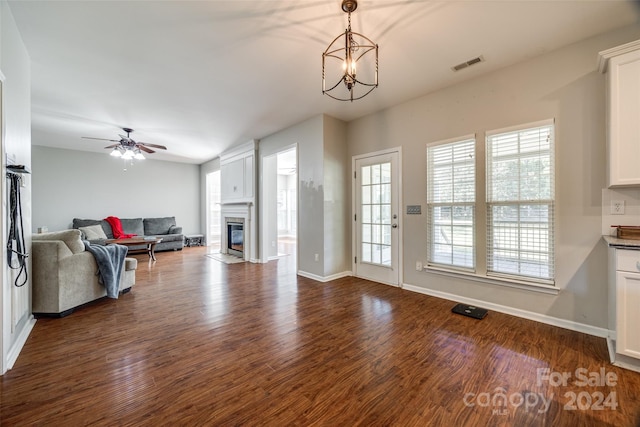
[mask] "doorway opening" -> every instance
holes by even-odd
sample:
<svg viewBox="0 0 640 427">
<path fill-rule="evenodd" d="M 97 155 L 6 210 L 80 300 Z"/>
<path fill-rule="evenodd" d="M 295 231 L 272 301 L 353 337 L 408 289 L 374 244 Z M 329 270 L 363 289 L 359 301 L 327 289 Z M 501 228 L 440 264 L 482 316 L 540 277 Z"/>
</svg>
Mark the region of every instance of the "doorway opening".
<svg viewBox="0 0 640 427">
<path fill-rule="evenodd" d="M 295 256 L 297 251 L 296 243 L 297 238 L 297 150 L 296 147 L 277 153 L 277 183 L 276 187 L 277 201 L 277 210 L 276 214 L 277 220 L 277 257 L 290 256 Z"/>
<path fill-rule="evenodd" d="M 210 252 L 216 253 L 220 252 L 222 238 L 221 231 L 221 195 L 220 170 L 206 174 L 206 245 L 210 248 Z"/>
</svg>

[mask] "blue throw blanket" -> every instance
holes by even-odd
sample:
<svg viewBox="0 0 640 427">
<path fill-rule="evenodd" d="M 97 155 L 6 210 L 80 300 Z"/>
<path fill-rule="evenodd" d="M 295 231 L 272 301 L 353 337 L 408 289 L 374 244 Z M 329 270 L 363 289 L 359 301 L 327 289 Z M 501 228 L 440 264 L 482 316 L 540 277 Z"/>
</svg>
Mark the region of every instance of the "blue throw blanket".
<svg viewBox="0 0 640 427">
<path fill-rule="evenodd" d="M 109 245 L 105 246 L 97 245 L 91 245 L 88 241 L 83 240 L 86 250 L 92 253 L 98 266 L 98 270 L 99 280 L 105 288 L 109 298 L 118 298 L 120 280 L 123 267 L 124 269 L 125 258 L 127 254 L 128 248 L 122 245 Z"/>
</svg>

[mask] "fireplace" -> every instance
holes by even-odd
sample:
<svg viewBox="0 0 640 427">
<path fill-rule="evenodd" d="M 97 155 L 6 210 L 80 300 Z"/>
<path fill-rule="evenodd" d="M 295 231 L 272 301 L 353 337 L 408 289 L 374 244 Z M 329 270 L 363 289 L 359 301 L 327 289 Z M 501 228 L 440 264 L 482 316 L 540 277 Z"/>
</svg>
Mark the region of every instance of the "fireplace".
<svg viewBox="0 0 640 427">
<path fill-rule="evenodd" d="M 231 220 L 227 220 L 227 254 L 233 255 L 244 258 L 244 222 L 238 222 Z"/>
<path fill-rule="evenodd" d="M 256 236 L 255 221 L 252 221 L 253 211 L 253 204 L 246 202 L 239 202 L 237 203 L 221 203 L 221 218 L 222 232 L 221 253 L 236 256 L 242 258 L 247 261 L 255 262 L 256 257 L 255 252 L 257 248 L 255 236 Z"/>
</svg>

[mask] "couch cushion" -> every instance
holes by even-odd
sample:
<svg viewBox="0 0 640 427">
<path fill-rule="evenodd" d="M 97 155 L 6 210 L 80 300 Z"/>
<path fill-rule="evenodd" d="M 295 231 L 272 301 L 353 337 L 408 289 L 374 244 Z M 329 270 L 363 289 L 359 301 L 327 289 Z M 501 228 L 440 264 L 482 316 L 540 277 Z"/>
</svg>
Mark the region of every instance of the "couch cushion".
<svg viewBox="0 0 640 427">
<path fill-rule="evenodd" d="M 102 228 L 107 238 L 112 239 L 113 235 L 111 227 L 108 222 L 103 220 L 85 219 L 74 218 L 73 221 L 72 228 L 77 229 L 83 227 L 99 224 Z"/>
<path fill-rule="evenodd" d="M 137 236 L 144 236 L 143 222 L 142 218 L 129 218 L 131 219 L 124 218 L 120 219 L 122 226 L 123 232 L 127 234 L 134 234 Z"/>
<path fill-rule="evenodd" d="M 85 238 L 89 240 L 104 239 L 108 239 L 100 224 L 95 225 L 87 226 L 78 228 L 84 235 Z"/>
<path fill-rule="evenodd" d="M 170 227 L 176 225 L 175 217 L 164 217 L 160 218 L 144 218 L 144 234 L 148 236 L 159 235 L 164 234 L 168 234 Z"/>
<path fill-rule="evenodd" d="M 81 231 L 77 229 L 70 229 L 61 231 L 38 234 L 32 234 L 32 240 L 43 240 L 47 241 L 58 240 L 63 241 L 73 254 L 78 253 L 86 251 L 85 250 L 84 244 L 81 239 Z"/>
</svg>

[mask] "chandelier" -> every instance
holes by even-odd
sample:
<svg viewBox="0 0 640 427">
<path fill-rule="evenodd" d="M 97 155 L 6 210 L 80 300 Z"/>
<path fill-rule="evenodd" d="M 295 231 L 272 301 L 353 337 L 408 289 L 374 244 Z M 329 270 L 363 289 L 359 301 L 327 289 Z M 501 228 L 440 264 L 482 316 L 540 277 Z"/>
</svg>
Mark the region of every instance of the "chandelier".
<svg viewBox="0 0 640 427">
<path fill-rule="evenodd" d="M 357 9 L 357 0 L 342 0 L 342 10 L 348 14 L 348 26 L 344 33 L 337 36 L 329 45 L 322 55 L 322 65 L 323 93 L 337 100 L 344 101 L 351 101 L 360 99 L 372 92 L 378 85 L 378 45 L 364 35 L 351 31 L 351 13 Z"/>
</svg>

